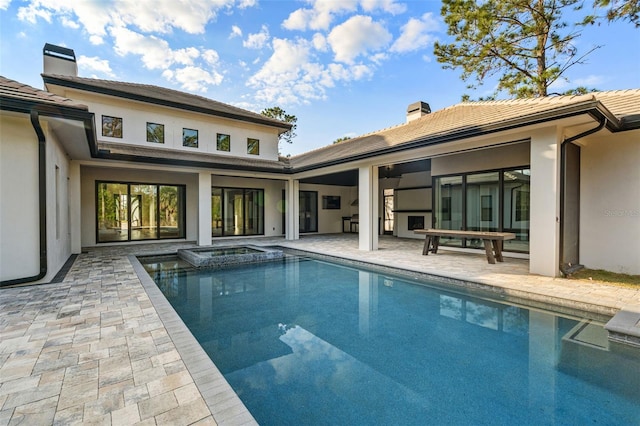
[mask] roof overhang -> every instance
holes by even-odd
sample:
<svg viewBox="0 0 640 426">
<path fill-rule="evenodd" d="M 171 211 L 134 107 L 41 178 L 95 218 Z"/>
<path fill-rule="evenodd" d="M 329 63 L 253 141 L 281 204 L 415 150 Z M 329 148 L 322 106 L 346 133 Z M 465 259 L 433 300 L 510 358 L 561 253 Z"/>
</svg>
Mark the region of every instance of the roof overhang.
<svg viewBox="0 0 640 426">
<path fill-rule="evenodd" d="M 598 123 L 606 118 L 605 128 L 611 132 L 616 132 L 640 128 L 640 116 L 626 123 L 615 116 L 599 101 L 595 100 L 587 101 L 563 106 L 542 112 L 527 115 L 508 120 L 493 123 L 481 126 L 464 127 L 450 131 L 415 139 L 380 149 L 368 151 L 327 161 L 300 166 L 296 166 L 296 157 L 291 159 L 292 173 L 298 173 L 365 160 L 381 156 L 419 149 L 425 147 L 444 144 L 467 139 L 493 135 L 504 132 L 552 123 L 581 116 L 585 116 L 587 122 L 592 121 Z"/>
<path fill-rule="evenodd" d="M 41 120 L 46 121 L 71 159 L 84 159 L 93 157 L 98 153 L 94 122 L 94 114 L 86 110 L 76 108 L 7 97 L 0 97 L 0 108 L 4 110 L 27 114 L 36 113 Z"/>
</svg>

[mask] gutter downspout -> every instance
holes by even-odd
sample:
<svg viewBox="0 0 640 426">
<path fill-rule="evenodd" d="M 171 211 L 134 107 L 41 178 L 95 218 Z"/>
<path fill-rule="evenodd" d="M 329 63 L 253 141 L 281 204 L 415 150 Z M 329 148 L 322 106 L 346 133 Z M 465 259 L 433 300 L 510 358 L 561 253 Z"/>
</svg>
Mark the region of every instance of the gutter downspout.
<svg viewBox="0 0 640 426">
<path fill-rule="evenodd" d="M 598 126 L 563 140 L 561 144 L 561 156 L 560 179 L 560 259 L 563 260 L 564 254 L 564 238 L 565 216 L 564 206 L 565 198 L 566 156 L 566 148 L 567 144 L 597 132 L 604 128 L 608 120 L 605 116 L 601 116 Z M 585 266 L 579 264 L 566 267 L 561 263 L 559 266 L 560 271 L 565 275 L 569 275 L 584 267 Z"/>
<path fill-rule="evenodd" d="M 30 112 L 30 120 L 38 139 L 38 163 L 39 169 L 38 173 L 39 183 L 39 263 L 39 273 L 33 276 L 2 281 L 0 283 L 0 287 L 28 283 L 42 279 L 47 273 L 48 268 L 47 257 L 47 240 L 46 217 L 46 137 L 39 121 L 39 114 L 37 107 L 33 107 Z"/>
</svg>

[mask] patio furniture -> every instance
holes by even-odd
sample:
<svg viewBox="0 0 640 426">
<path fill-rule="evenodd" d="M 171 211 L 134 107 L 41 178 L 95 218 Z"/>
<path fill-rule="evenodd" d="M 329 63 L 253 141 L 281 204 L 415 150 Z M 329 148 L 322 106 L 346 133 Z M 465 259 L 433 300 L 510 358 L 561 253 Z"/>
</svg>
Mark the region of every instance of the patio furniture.
<svg viewBox="0 0 640 426">
<path fill-rule="evenodd" d="M 435 254 L 438 249 L 440 237 L 461 238 L 471 238 L 480 239 L 483 241 L 487 259 L 489 264 L 495 264 L 496 260 L 503 263 L 502 248 L 502 242 L 506 240 L 515 239 L 517 235 L 507 232 L 493 232 L 471 231 L 436 229 L 416 229 L 413 233 L 425 235 L 425 241 L 422 254 L 427 256 L 429 251 Z"/>
</svg>

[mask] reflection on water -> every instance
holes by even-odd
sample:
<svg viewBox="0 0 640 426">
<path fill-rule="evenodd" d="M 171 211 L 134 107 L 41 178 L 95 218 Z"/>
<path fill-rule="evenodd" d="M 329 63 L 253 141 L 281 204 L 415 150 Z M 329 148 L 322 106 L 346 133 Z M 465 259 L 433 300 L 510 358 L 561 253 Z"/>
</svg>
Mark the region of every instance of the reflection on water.
<svg viewBox="0 0 640 426">
<path fill-rule="evenodd" d="M 290 258 L 284 261 L 212 272 L 183 269 L 173 262 L 146 265 L 149 273 L 260 424 L 484 424 L 511 423 L 538 424 L 636 424 L 640 418 L 640 351 L 608 342 L 601 324 L 576 320 L 488 300 L 450 293 L 410 283 L 399 278 L 306 259 Z"/>
</svg>

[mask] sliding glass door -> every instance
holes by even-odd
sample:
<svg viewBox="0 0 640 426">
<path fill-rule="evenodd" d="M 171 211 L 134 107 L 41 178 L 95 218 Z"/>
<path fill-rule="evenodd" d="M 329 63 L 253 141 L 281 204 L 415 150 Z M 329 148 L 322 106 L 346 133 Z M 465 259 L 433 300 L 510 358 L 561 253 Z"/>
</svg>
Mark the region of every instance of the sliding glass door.
<svg viewBox="0 0 640 426">
<path fill-rule="evenodd" d="M 299 191 L 299 233 L 318 232 L 318 193 L 315 191 Z"/>
<path fill-rule="evenodd" d="M 504 241 L 504 251 L 529 252 L 529 193 L 530 169 L 524 168 L 492 171 L 468 173 L 452 176 L 441 176 L 433 178 L 434 198 L 434 223 L 436 228 L 440 229 L 511 232 L 516 234 L 516 239 Z M 440 244 L 460 247 L 483 248 L 482 241 L 477 239 L 452 239 L 440 238 Z"/>
<path fill-rule="evenodd" d="M 212 187 L 212 209 L 211 213 L 212 219 L 212 237 L 227 236 L 264 235 L 264 189 L 228 188 Z"/>
<path fill-rule="evenodd" d="M 96 182 L 96 236 L 97 242 L 114 242 L 148 240 L 172 238 L 185 238 L 184 212 L 185 208 L 185 187 L 169 185 Z"/>
</svg>

